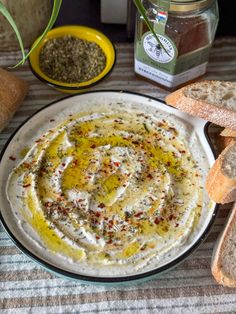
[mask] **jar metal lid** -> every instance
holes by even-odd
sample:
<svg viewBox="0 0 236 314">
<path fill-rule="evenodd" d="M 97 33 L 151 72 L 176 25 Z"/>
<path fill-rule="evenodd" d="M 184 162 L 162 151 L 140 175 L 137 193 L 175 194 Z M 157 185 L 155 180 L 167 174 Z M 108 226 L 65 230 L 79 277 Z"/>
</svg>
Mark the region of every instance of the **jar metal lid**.
<svg viewBox="0 0 236 314">
<path fill-rule="evenodd" d="M 170 10 L 172 12 L 187 12 L 197 10 L 205 9 L 211 6 L 216 0 L 177 0 L 174 0 L 170 1 Z M 156 5 L 158 4 L 158 0 L 151 0 L 152 3 Z M 169 2 L 168 0 L 161 0 L 164 2 Z"/>
</svg>

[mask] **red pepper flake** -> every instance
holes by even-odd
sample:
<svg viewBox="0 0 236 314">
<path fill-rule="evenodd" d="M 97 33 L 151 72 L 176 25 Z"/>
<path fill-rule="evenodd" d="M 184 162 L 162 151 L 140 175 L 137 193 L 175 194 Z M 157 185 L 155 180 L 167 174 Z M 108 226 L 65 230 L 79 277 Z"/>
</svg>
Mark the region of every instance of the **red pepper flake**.
<svg viewBox="0 0 236 314">
<path fill-rule="evenodd" d="M 30 186 L 31 186 L 31 184 L 27 184 L 22 186 L 24 187 L 22 188 L 26 188 Z"/>
<path fill-rule="evenodd" d="M 52 206 L 52 202 L 45 202 L 44 206 L 47 207 L 51 207 Z"/>
<path fill-rule="evenodd" d="M 68 215 L 69 209 L 70 208 L 68 208 L 62 207 L 64 208 L 60 208 L 60 210 L 64 215 Z"/>
<path fill-rule="evenodd" d="M 187 151 L 183 150 L 179 152 L 182 154 L 185 154 L 186 152 Z"/>
<path fill-rule="evenodd" d="M 9 159 L 13 161 L 17 160 L 16 159 L 14 156 L 10 156 Z"/>
<path fill-rule="evenodd" d="M 33 166 L 29 163 L 25 163 L 27 162 L 23 163 L 24 167 L 29 169 Z"/>
<path fill-rule="evenodd" d="M 95 146 L 97 145 L 93 144 L 89 147 L 93 149 L 97 147 Z"/>
<path fill-rule="evenodd" d="M 95 237 L 98 241 L 100 238 L 100 237 L 96 235 Z"/>
<path fill-rule="evenodd" d="M 114 221 L 113 220 L 109 220 L 108 222 L 112 227 L 114 225 Z"/>
<path fill-rule="evenodd" d="M 97 220 L 93 218 L 91 218 L 91 224 L 93 224 L 93 225 L 97 223 Z"/>
<path fill-rule="evenodd" d="M 155 224 L 159 224 L 161 219 L 160 220 L 157 216 L 154 221 Z"/>
<path fill-rule="evenodd" d="M 179 223 L 177 223 L 176 222 L 175 227 L 178 227 L 179 225 Z"/>
<path fill-rule="evenodd" d="M 149 175 L 148 173 L 147 178 L 152 179 L 153 177 L 150 173 Z"/>
<path fill-rule="evenodd" d="M 50 122 L 54 122 L 56 120 L 54 119 L 50 119 Z"/>
<path fill-rule="evenodd" d="M 135 217 L 139 217 L 144 213 L 142 211 L 137 213 L 133 216 Z"/>
<path fill-rule="evenodd" d="M 100 203 L 98 206 L 98 208 L 104 208 L 105 206 L 105 204 L 104 203 Z"/>
<path fill-rule="evenodd" d="M 167 166 L 171 166 L 171 162 L 169 161 L 165 164 L 167 164 Z"/>
<path fill-rule="evenodd" d="M 63 162 L 62 165 L 64 167 L 67 165 Z"/>
<path fill-rule="evenodd" d="M 78 164 L 78 160 L 74 160 L 73 163 L 74 166 L 77 166 Z"/>
<path fill-rule="evenodd" d="M 41 139 L 39 139 L 35 141 L 35 143 L 39 143 L 43 140 Z"/>
<path fill-rule="evenodd" d="M 99 212 L 95 212 L 95 216 L 98 217 L 100 217 L 101 214 Z"/>
<path fill-rule="evenodd" d="M 116 167 L 120 167 L 121 163 L 119 162 L 114 162 L 114 164 Z"/>
<path fill-rule="evenodd" d="M 141 144 L 137 141 L 132 141 L 133 144 L 137 145 Z"/>
<path fill-rule="evenodd" d="M 169 219 L 171 222 L 174 218 L 175 220 L 176 218 L 172 213 L 169 217 Z"/>
</svg>

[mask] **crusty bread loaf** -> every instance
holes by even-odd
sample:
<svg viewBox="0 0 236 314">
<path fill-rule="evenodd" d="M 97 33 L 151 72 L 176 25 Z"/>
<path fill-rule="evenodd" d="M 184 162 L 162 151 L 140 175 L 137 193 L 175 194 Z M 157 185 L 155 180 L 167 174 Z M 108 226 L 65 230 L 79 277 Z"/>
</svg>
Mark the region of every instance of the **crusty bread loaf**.
<svg viewBox="0 0 236 314">
<path fill-rule="evenodd" d="M 228 129 L 230 128 L 226 128 L 219 134 L 224 137 L 236 138 L 236 130 Z"/>
<path fill-rule="evenodd" d="M 203 81 L 195 83 L 186 86 L 172 93 L 166 97 L 166 103 L 192 115 L 197 116 L 201 118 L 212 122 L 221 126 L 236 130 L 236 82 L 216 81 Z"/>
<path fill-rule="evenodd" d="M 8 122 L 12 117 L 19 106 L 22 102 L 26 94 L 28 89 L 27 84 L 25 81 L 12 74 L 7 71 L 0 69 L 0 131 L 5 127 Z"/>
<path fill-rule="evenodd" d="M 231 213 L 225 226 L 215 245 L 212 258 L 212 263 L 211 267 L 213 276 L 219 284 L 230 287 L 236 287 L 236 203 L 235 203 Z"/>
<path fill-rule="evenodd" d="M 227 146 L 219 156 L 210 170 L 207 177 L 206 184 L 206 188 L 210 198 L 216 202 L 222 204 L 231 202 L 236 201 L 236 142 L 234 141 Z"/>
</svg>

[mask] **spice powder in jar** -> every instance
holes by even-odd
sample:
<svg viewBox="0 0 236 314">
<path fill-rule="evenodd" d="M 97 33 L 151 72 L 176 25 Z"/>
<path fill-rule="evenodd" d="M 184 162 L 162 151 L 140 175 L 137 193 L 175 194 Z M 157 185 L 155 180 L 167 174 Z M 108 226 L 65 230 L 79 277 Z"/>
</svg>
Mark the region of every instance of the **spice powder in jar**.
<svg viewBox="0 0 236 314">
<path fill-rule="evenodd" d="M 141 14 L 137 16 L 135 43 L 135 70 L 136 74 L 171 90 L 176 88 L 203 75 L 206 70 L 210 49 L 213 42 L 218 22 L 218 6 L 216 0 L 188 0 L 182 1 L 176 0 L 172 1 L 164 0 L 144 0 L 143 4 L 146 10 L 146 14 L 155 31 L 162 46 L 157 41 L 153 34 L 149 30 Z"/>
</svg>

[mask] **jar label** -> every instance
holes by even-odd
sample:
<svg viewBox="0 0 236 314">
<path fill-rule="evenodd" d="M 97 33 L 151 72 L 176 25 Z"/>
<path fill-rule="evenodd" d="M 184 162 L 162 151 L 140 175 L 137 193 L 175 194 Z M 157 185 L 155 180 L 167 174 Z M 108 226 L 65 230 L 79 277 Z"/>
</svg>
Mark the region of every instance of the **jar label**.
<svg viewBox="0 0 236 314">
<path fill-rule="evenodd" d="M 145 32 L 142 37 L 141 40 L 136 42 L 135 57 L 137 59 L 143 63 L 147 64 L 153 67 L 164 71 L 168 73 L 173 73 L 173 70 L 175 67 L 178 54 L 176 47 L 172 40 L 165 35 L 157 34 L 158 38 L 163 46 L 161 47 L 154 36 L 151 32 Z"/>
<path fill-rule="evenodd" d="M 165 35 L 156 34 L 160 40 L 166 51 L 158 44 L 155 38 L 151 32 L 147 32 L 141 37 L 143 38 L 135 43 L 136 47 L 135 52 L 135 60 L 147 65 L 151 68 L 156 69 L 165 73 L 172 75 L 176 75 L 185 72 L 202 64 L 208 61 L 209 54 L 211 45 L 210 44 L 206 46 L 192 52 L 179 56 L 177 49 L 175 45 L 171 39 Z"/>
<path fill-rule="evenodd" d="M 160 63 L 168 63 L 174 59 L 176 54 L 174 45 L 172 43 L 166 36 L 161 35 L 157 35 L 163 47 L 160 46 L 153 34 L 149 33 L 143 39 L 143 46 L 144 50 L 146 53 L 151 59 Z M 164 46 L 165 49 L 163 49 Z"/>
<path fill-rule="evenodd" d="M 174 87 L 182 84 L 190 80 L 200 76 L 204 74 L 206 70 L 207 62 L 204 63 L 188 70 L 179 74 L 174 75 L 170 74 L 164 72 L 154 68 L 135 59 L 135 72 L 140 75 L 146 78 L 161 84 L 168 87 Z"/>
</svg>

